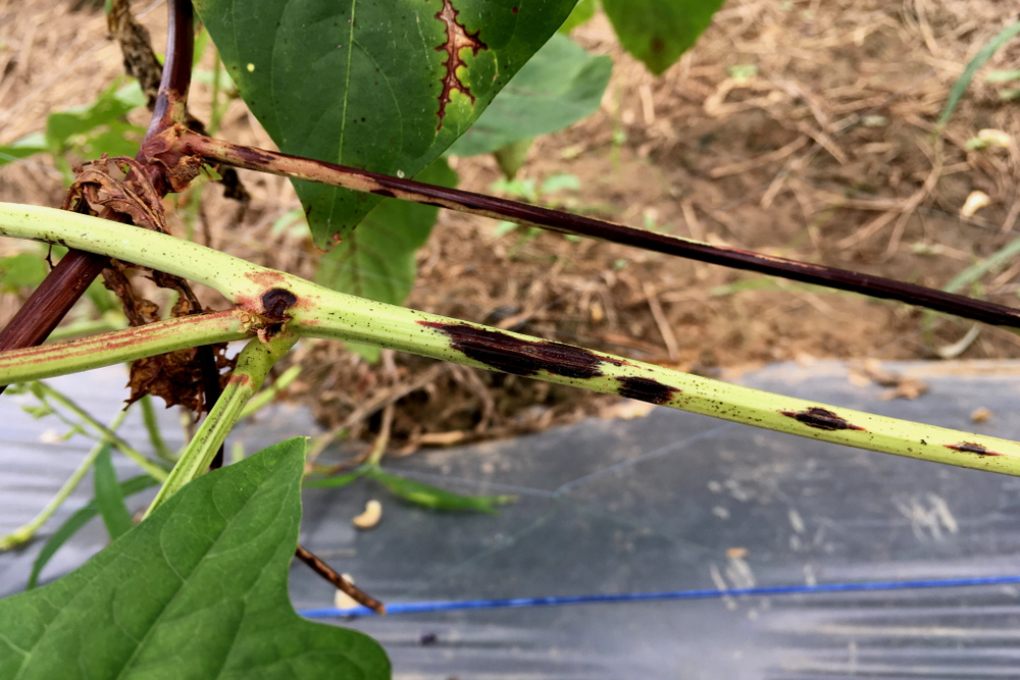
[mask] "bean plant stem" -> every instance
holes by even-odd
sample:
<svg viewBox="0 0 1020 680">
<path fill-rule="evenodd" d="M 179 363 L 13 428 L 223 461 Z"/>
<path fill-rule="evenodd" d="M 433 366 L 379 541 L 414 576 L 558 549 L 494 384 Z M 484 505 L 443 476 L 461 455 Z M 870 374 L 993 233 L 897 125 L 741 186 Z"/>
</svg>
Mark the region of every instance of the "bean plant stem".
<svg viewBox="0 0 1020 680">
<path fill-rule="evenodd" d="M 286 354 L 296 341 L 298 336 L 291 333 L 283 333 L 267 342 L 257 339 L 251 340 L 241 352 L 231 378 L 220 397 L 163 485 L 147 512 L 146 516 L 186 484 L 206 472 L 226 438 L 237 422 L 249 399 L 257 393 L 273 365 Z"/>
<path fill-rule="evenodd" d="M 183 153 L 234 166 L 291 177 L 413 202 L 435 205 L 456 211 L 550 229 L 691 259 L 856 293 L 877 298 L 894 300 L 961 317 L 1007 327 L 1020 328 L 1020 310 L 895 280 L 731 248 L 624 226 L 587 217 L 468 192 L 440 187 L 262 149 L 254 149 L 207 137 L 178 126 L 175 148 Z"/>
<path fill-rule="evenodd" d="M 57 493 L 41 511 L 32 520 L 6 536 L 0 537 L 0 552 L 16 548 L 26 543 L 33 538 L 35 534 L 66 500 L 81 481 L 87 472 L 91 468 L 102 449 L 111 442 L 104 439 L 96 443 L 86 456 L 78 467 L 66 481 Z M 128 409 L 119 412 L 108 428 L 111 432 L 115 432 L 120 426 L 126 417 Z"/>
<path fill-rule="evenodd" d="M 225 107 L 221 107 L 220 99 L 222 74 L 221 73 L 221 58 L 219 50 L 214 45 L 214 62 L 212 72 L 212 85 L 210 122 L 207 128 L 209 135 L 215 135 L 219 130 Z"/>
<path fill-rule="evenodd" d="M 160 427 L 150 395 L 146 394 L 140 400 L 143 422 L 147 432 L 154 451 L 161 459 L 172 464 L 176 462 L 177 458 L 173 451 L 170 450 L 163 439 Z"/>
<path fill-rule="evenodd" d="M 0 351 L 36 346 L 42 343 L 66 315 L 89 286 L 109 263 L 108 258 L 89 252 L 71 249 L 60 261 L 0 333 Z M 190 85 L 193 56 L 194 28 L 193 8 L 191 0 L 168 0 L 168 29 L 166 61 L 152 119 L 146 134 L 146 142 L 168 127 L 185 121 L 187 96 Z M 135 159 L 147 166 L 147 173 L 155 188 L 163 195 L 168 191 L 164 175 L 165 168 L 158 164 L 148 164 L 144 141 Z M 0 386 L 1 394 L 5 386 Z"/>
<path fill-rule="evenodd" d="M 79 405 L 61 392 L 45 383 L 38 383 L 41 394 L 64 407 L 73 413 L 85 423 L 97 431 L 102 442 L 108 442 L 139 465 L 143 470 L 155 479 L 162 481 L 167 479 L 167 471 L 147 458 L 129 444 L 112 430 L 101 423 Z"/>
<path fill-rule="evenodd" d="M 251 316 L 239 309 L 170 319 L 117 331 L 112 335 L 107 334 L 5 352 L 0 352 L 0 385 L 52 377 L 70 372 L 86 370 L 187 348 L 244 339 L 253 335 Z"/>
<path fill-rule="evenodd" d="M 140 230 L 100 219 L 43 208 L 0 204 L 0 235 L 49 241 L 64 240 L 72 247 L 99 250 L 106 255 L 208 284 L 255 318 L 281 317 L 278 331 L 298 336 L 340 339 L 414 353 L 423 356 L 584 388 L 838 444 L 965 467 L 1020 476 L 1020 443 L 897 420 L 750 389 L 592 351 L 346 295 L 281 272 L 274 271 L 171 236 L 151 232 L 139 239 Z M 246 352 L 261 346 L 254 339 Z M 117 332 L 100 337 L 117 338 Z"/>
<path fill-rule="evenodd" d="M 242 412 L 240 418 L 242 420 L 252 416 L 272 402 L 288 386 L 301 374 L 301 366 L 295 365 L 289 368 L 274 381 L 272 385 L 265 389 L 256 396 L 250 400 Z"/>
</svg>

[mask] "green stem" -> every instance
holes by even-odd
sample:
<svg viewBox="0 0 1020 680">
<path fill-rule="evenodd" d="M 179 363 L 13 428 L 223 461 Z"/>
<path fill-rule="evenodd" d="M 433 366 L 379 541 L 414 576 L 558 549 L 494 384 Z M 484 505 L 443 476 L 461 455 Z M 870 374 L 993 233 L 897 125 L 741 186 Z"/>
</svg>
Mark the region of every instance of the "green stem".
<svg viewBox="0 0 1020 680">
<path fill-rule="evenodd" d="M 55 342 L 83 337 L 97 333 L 118 330 L 126 327 L 126 320 L 123 315 L 115 312 L 106 314 L 98 319 L 81 321 L 57 328 L 47 337 L 47 342 Z"/>
<path fill-rule="evenodd" d="M 364 300 L 356 301 L 321 302 L 309 310 L 296 310 L 295 319 L 304 335 L 367 343 L 460 364 L 537 378 L 542 380 L 635 399 L 749 425 L 848 446 L 958 466 L 1020 476 L 1020 443 L 910 422 L 764 392 L 580 348 Z"/>
<path fill-rule="evenodd" d="M 120 224 L 112 221 L 51 208 L 0 202 L 0 236 L 30 239 L 47 243 L 64 245 L 70 249 L 102 254 L 124 261 L 174 274 L 214 288 L 236 303 L 248 302 L 253 284 L 260 275 L 278 276 L 271 270 L 172 236 Z"/>
<path fill-rule="evenodd" d="M 152 402 L 151 395 L 145 394 L 140 401 L 142 412 L 143 421 L 151 443 L 156 454 L 161 458 L 170 463 L 175 463 L 177 458 L 173 451 L 167 446 L 162 436 L 157 417 Z"/>
<path fill-rule="evenodd" d="M 207 129 L 209 136 L 215 136 L 219 129 L 224 111 L 222 111 L 219 102 L 221 90 L 221 59 L 219 50 L 214 47 L 214 62 L 212 72 L 212 87 L 210 123 Z"/>
<path fill-rule="evenodd" d="M 26 382 L 106 366 L 191 347 L 249 338 L 258 323 L 253 321 L 253 316 L 240 310 L 229 311 L 186 316 L 66 342 L 45 345 L 0 353 L 0 384 Z"/>
<path fill-rule="evenodd" d="M 256 413 L 274 400 L 280 392 L 288 386 L 298 377 L 301 372 L 301 367 L 297 365 L 292 366 L 275 380 L 272 385 L 261 392 L 251 399 L 240 415 L 241 420 L 250 417 Z"/>
<path fill-rule="evenodd" d="M 266 343 L 258 339 L 250 341 L 240 354 L 232 376 L 222 394 L 172 471 L 148 510 L 146 516 L 189 482 L 206 472 L 215 455 L 238 420 L 248 401 L 260 388 L 273 365 L 287 353 L 297 340 L 297 336 L 290 333 L 282 333 Z"/>
<path fill-rule="evenodd" d="M 32 520 L 6 536 L 0 537 L 0 552 L 16 548 L 28 542 L 43 525 L 67 499 L 81 481 L 102 450 L 109 442 L 105 440 L 96 443 L 71 476 L 50 501 Z M 126 409 L 118 413 L 108 429 L 112 432 L 119 428 L 128 413 Z"/>
<path fill-rule="evenodd" d="M 0 204 L 0 234 L 46 241 L 66 240 L 70 247 L 95 252 L 195 280 L 212 287 L 253 315 L 279 316 L 296 335 L 366 343 L 458 363 L 486 368 L 633 398 L 742 423 L 834 443 L 959 466 L 1020 476 L 1020 443 L 896 420 L 740 387 L 608 355 L 350 296 L 166 235 L 136 229 L 105 220 L 50 209 Z"/>
<path fill-rule="evenodd" d="M 108 442 L 137 463 L 147 473 L 155 479 L 162 481 L 167 479 L 167 471 L 147 458 L 124 440 L 112 430 L 101 423 L 74 401 L 59 391 L 45 383 L 37 383 L 42 395 L 58 403 L 76 415 L 84 422 L 98 432 L 101 439 L 100 443 Z"/>
</svg>

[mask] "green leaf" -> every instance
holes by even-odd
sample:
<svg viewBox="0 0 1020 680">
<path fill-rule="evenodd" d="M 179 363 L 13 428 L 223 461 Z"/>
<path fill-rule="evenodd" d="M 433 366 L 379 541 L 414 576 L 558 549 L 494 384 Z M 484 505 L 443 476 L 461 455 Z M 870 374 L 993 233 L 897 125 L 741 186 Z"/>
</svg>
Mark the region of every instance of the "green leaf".
<svg viewBox="0 0 1020 680">
<path fill-rule="evenodd" d="M 1020 21 L 1006 27 L 985 44 L 968 64 L 951 89 L 950 95 L 937 123 L 937 127 L 940 131 L 948 122 L 961 98 L 969 87 L 976 73 L 995 53 L 1000 47 L 1020 33 Z"/>
<path fill-rule="evenodd" d="M 123 680 L 161 678 L 234 680 L 263 678 L 383 680 L 390 677 L 389 662 L 379 645 L 359 632 L 310 622 L 297 616 L 287 596 L 288 569 L 294 554 L 300 517 L 300 482 L 304 464 L 304 438 L 279 443 L 238 464 L 208 474 L 185 486 L 149 517 L 73 573 L 49 585 L 0 601 L 0 680 L 119 678 Z"/>
<path fill-rule="evenodd" d="M 48 274 L 48 269 L 44 261 L 41 257 L 27 253 L 21 253 L 16 255 L 0 259 L 0 288 L 5 292 L 16 292 L 21 288 L 38 286 Z"/>
<path fill-rule="evenodd" d="M 45 135 L 41 132 L 31 134 L 18 140 L 9 145 L 0 145 L 0 166 L 23 159 L 44 151 L 48 148 Z"/>
<path fill-rule="evenodd" d="M 509 144 L 494 151 L 493 154 L 501 170 L 506 178 L 513 180 L 518 172 L 526 162 L 527 156 L 533 144 L 534 140 L 530 138 L 526 138 Z"/>
<path fill-rule="evenodd" d="M 416 253 L 429 237 L 437 218 L 439 208 L 387 198 L 368 215 L 360 226 L 335 248 L 320 259 L 316 282 L 334 290 L 382 302 L 399 305 L 405 301 L 412 287 L 417 274 Z M 444 159 L 439 159 L 416 178 L 427 183 L 451 188 L 456 186 L 458 177 Z M 347 342 L 348 347 L 373 362 L 378 358 L 378 347 Z"/>
<path fill-rule="evenodd" d="M 515 142 L 562 130 L 597 111 L 610 78 L 613 64 L 609 56 L 593 57 L 566 35 L 556 34 L 520 71 L 469 131 L 450 148 L 450 155 L 470 156 L 493 152 Z"/>
<path fill-rule="evenodd" d="M 29 590 L 35 588 L 42 570 L 59 548 L 90 521 L 99 514 L 98 505 L 94 499 L 70 516 L 47 541 L 34 562 L 27 586 Z M 123 499 L 158 484 L 158 480 L 148 475 L 142 475 L 125 481 L 120 484 L 120 494 Z"/>
<path fill-rule="evenodd" d="M 626 50 L 645 64 L 652 73 L 660 75 L 680 58 L 683 53 L 692 46 L 711 21 L 712 17 L 722 4 L 724 0 L 603 0 L 603 7 L 613 25 L 621 44 Z"/>
<path fill-rule="evenodd" d="M 985 81 L 988 83 L 993 84 L 1009 82 L 1016 80 L 1020 80 L 1020 70 L 996 70 L 991 72 L 986 76 Z"/>
<path fill-rule="evenodd" d="M 198 0 L 194 3 L 243 99 L 282 151 L 391 175 L 413 177 L 429 165 L 474 122 L 499 91 L 564 22 L 577 0 L 544 0 L 538 3 L 515 0 L 272 0 Z M 293 183 L 306 209 L 316 245 L 327 250 L 350 232 L 380 200 L 376 196 L 297 181 Z M 444 48 L 452 36 L 460 38 L 453 60 Z"/>
<path fill-rule="evenodd" d="M 343 475 L 322 478 L 304 482 L 303 486 L 306 488 L 340 488 L 348 485 L 364 475 L 364 470 L 359 470 L 354 472 Z"/>
<path fill-rule="evenodd" d="M 209 42 L 209 33 L 203 25 L 198 31 L 195 36 L 193 46 L 193 56 L 192 63 L 196 64 L 200 63 L 206 52 Z"/>
<path fill-rule="evenodd" d="M 548 177 L 543 183 L 540 189 L 541 194 L 546 195 L 551 195 L 566 190 L 580 190 L 581 186 L 580 180 L 573 174 L 562 173 Z"/>
<path fill-rule="evenodd" d="M 133 156 L 138 152 L 139 142 L 145 131 L 137 126 L 121 123 L 112 123 L 106 129 L 97 131 L 89 135 L 82 147 L 82 153 L 90 157 L 99 157 L 103 154 L 110 156 Z"/>
<path fill-rule="evenodd" d="M 65 145 L 71 136 L 91 133 L 100 127 L 121 120 L 133 109 L 145 105 L 145 101 L 137 82 L 119 88 L 115 85 L 102 92 L 92 104 L 51 114 L 47 117 L 46 130 L 46 139 L 51 147 L 59 148 Z"/>
<path fill-rule="evenodd" d="M 99 314 L 105 314 L 111 311 L 121 310 L 120 301 L 112 291 L 106 288 L 102 281 L 97 279 L 90 284 L 85 293 L 86 297 L 92 302 Z"/>
<path fill-rule="evenodd" d="M 978 280 L 990 271 L 1001 268 L 1014 261 L 1020 253 L 1020 239 L 1015 239 L 995 253 L 962 271 L 943 287 L 944 291 L 952 293 L 958 292 Z"/>
<path fill-rule="evenodd" d="M 575 28 L 585 23 L 593 18 L 597 10 L 597 0 L 580 0 L 570 15 L 560 28 L 558 32 L 564 34 L 568 34 Z"/>
<path fill-rule="evenodd" d="M 96 459 L 94 467 L 94 490 L 96 502 L 100 513 L 111 540 L 115 540 L 130 530 L 133 525 L 131 517 L 125 504 L 111 459 L 111 446 L 108 442 L 100 451 Z"/>
<path fill-rule="evenodd" d="M 450 492 L 384 472 L 376 468 L 369 468 L 364 471 L 364 475 L 382 484 L 391 492 L 403 499 L 413 503 L 434 510 L 479 512 L 495 515 L 495 506 L 513 502 L 517 497 L 510 495 L 488 496 L 464 496 Z"/>
</svg>

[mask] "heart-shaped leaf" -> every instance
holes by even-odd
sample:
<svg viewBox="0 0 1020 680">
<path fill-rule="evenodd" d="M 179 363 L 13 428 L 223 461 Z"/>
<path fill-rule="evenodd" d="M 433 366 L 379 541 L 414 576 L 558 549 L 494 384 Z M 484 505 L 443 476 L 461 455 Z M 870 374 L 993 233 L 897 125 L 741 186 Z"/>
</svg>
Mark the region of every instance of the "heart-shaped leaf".
<svg viewBox="0 0 1020 680">
<path fill-rule="evenodd" d="M 271 678 L 303 680 L 334 678 L 381 680 L 390 677 L 389 662 L 379 645 L 359 632 L 312 623 L 298 616 L 287 598 L 287 573 L 296 545 L 300 515 L 300 485 L 304 462 L 304 439 L 294 439 L 269 448 L 239 464 L 208 474 L 186 486 L 149 517 L 77 570 L 52 584 L 0 601 L 0 680 L 113 678 L 198 680 Z"/>
<path fill-rule="evenodd" d="M 710 23 L 713 16 L 725 0 L 602 0 L 604 9 L 615 29 L 622 46 L 633 55 L 645 63 L 652 73 L 660 75 L 680 58 L 683 53 L 692 46 Z"/>
<path fill-rule="evenodd" d="M 427 166 L 468 129 L 504 85 L 565 21 L 577 0 L 269 0 L 196 0 L 195 4 L 244 100 L 283 152 L 410 178 Z M 344 238 L 379 201 L 378 197 L 296 180 L 295 186 L 308 214 L 315 244 L 326 250 Z"/>
<path fill-rule="evenodd" d="M 99 512 L 98 502 L 94 499 L 70 516 L 49 538 L 34 561 L 26 589 L 30 590 L 36 587 L 40 576 L 43 569 L 56 552 L 76 533 L 91 521 Z M 140 475 L 119 484 L 119 493 L 122 498 L 126 498 L 158 484 L 157 480 L 148 475 Z"/>
</svg>

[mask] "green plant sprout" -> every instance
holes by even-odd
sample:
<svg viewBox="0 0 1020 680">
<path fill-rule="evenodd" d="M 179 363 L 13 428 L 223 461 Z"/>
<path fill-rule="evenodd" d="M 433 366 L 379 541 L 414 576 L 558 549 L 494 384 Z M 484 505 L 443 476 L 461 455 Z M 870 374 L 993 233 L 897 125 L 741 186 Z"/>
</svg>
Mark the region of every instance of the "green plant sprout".
<svg viewBox="0 0 1020 680">
<path fill-rule="evenodd" d="M 943 464 L 1020 476 L 1020 443 L 758 391 L 582 348 L 403 308 L 413 274 L 413 253 L 423 243 L 440 208 L 607 241 L 902 303 L 1014 330 L 1020 327 L 1020 311 L 958 294 L 627 227 L 545 207 L 460 191 L 442 155 L 470 142 L 500 156 L 509 176 L 535 135 L 562 128 L 600 100 L 608 78 L 606 59 L 591 58 L 557 30 L 592 16 L 594 2 L 550 0 L 541 4 L 482 0 L 356 3 L 299 0 L 167 0 L 169 21 L 165 68 L 140 51 L 127 63 L 153 108 L 153 120 L 134 158 L 119 157 L 84 168 L 71 185 L 65 210 L 0 202 L 0 235 L 69 249 L 0 336 L 0 385 L 24 384 L 40 402 L 38 415 L 62 414 L 73 431 L 91 432 L 97 443 L 43 514 L 0 548 L 25 542 L 92 467 L 95 471 L 95 501 L 73 515 L 48 542 L 33 569 L 31 586 L 62 541 L 98 514 L 114 542 L 84 566 L 51 584 L 0 601 L 0 680 L 63 677 L 354 677 L 377 680 L 390 677 L 390 664 L 379 644 L 358 632 L 309 623 L 297 617 L 286 596 L 287 566 L 295 554 L 337 587 L 380 612 L 383 608 L 297 544 L 306 449 L 303 438 L 276 444 L 218 471 L 225 438 L 240 419 L 273 396 L 260 390 L 271 369 L 302 337 L 340 340 L 597 391 L 822 441 Z M 314 283 L 166 233 L 161 199 L 237 167 L 291 177 L 317 245 L 330 251 Z M 123 414 L 108 428 L 42 379 L 194 348 L 187 365 L 209 414 L 178 457 L 160 438 L 149 402 L 142 400 L 143 419 L 159 463 L 144 456 L 114 432 Z M 720 0 L 601 0 L 623 46 L 658 74 L 675 62 L 708 24 Z M 110 260 L 146 269 L 179 297 L 170 318 L 142 318 L 122 282 L 119 293 L 132 326 L 65 342 L 41 344 L 101 272 L 114 287 L 125 278 Z M 311 483 L 336 488 L 365 477 L 407 500 L 432 508 L 491 512 L 510 497 L 462 497 L 393 475 L 380 469 L 381 447 L 355 470 Z M 125 103 L 112 88 L 96 106 L 72 112 L 65 128 L 48 126 L 46 139 L 22 139 L 2 152 L 15 160 L 40 150 L 92 149 L 87 124 L 102 119 L 108 133 L 131 136 L 121 123 Z M 237 145 L 211 136 L 222 120 L 219 98 L 232 84 L 280 148 L 280 152 Z M 211 77 L 214 116 L 206 130 L 186 112 L 196 50 L 192 9 L 196 8 L 218 53 Z M 162 483 L 142 522 L 131 528 L 123 498 L 154 482 Z M 222 389 L 212 344 L 247 341 Z M 113 448 L 135 460 L 148 477 L 118 483 L 109 458 Z M 234 306 L 220 311 L 202 311 L 190 284 L 210 286 Z M 505 121 L 531 104 L 549 113 L 508 135 Z M 572 65 L 567 79 L 526 65 L 539 57 Z M 390 253 L 372 266 L 357 258 L 356 247 Z M 125 0 L 112 0 L 108 15 L 132 23 Z M 569 120 L 551 115 L 566 101 L 576 104 Z M 997 37 L 1000 45 L 1017 33 L 1012 26 Z M 521 183 L 522 189 L 543 200 L 542 190 Z M 384 277 L 402 282 L 385 289 L 376 283 Z"/>
</svg>

